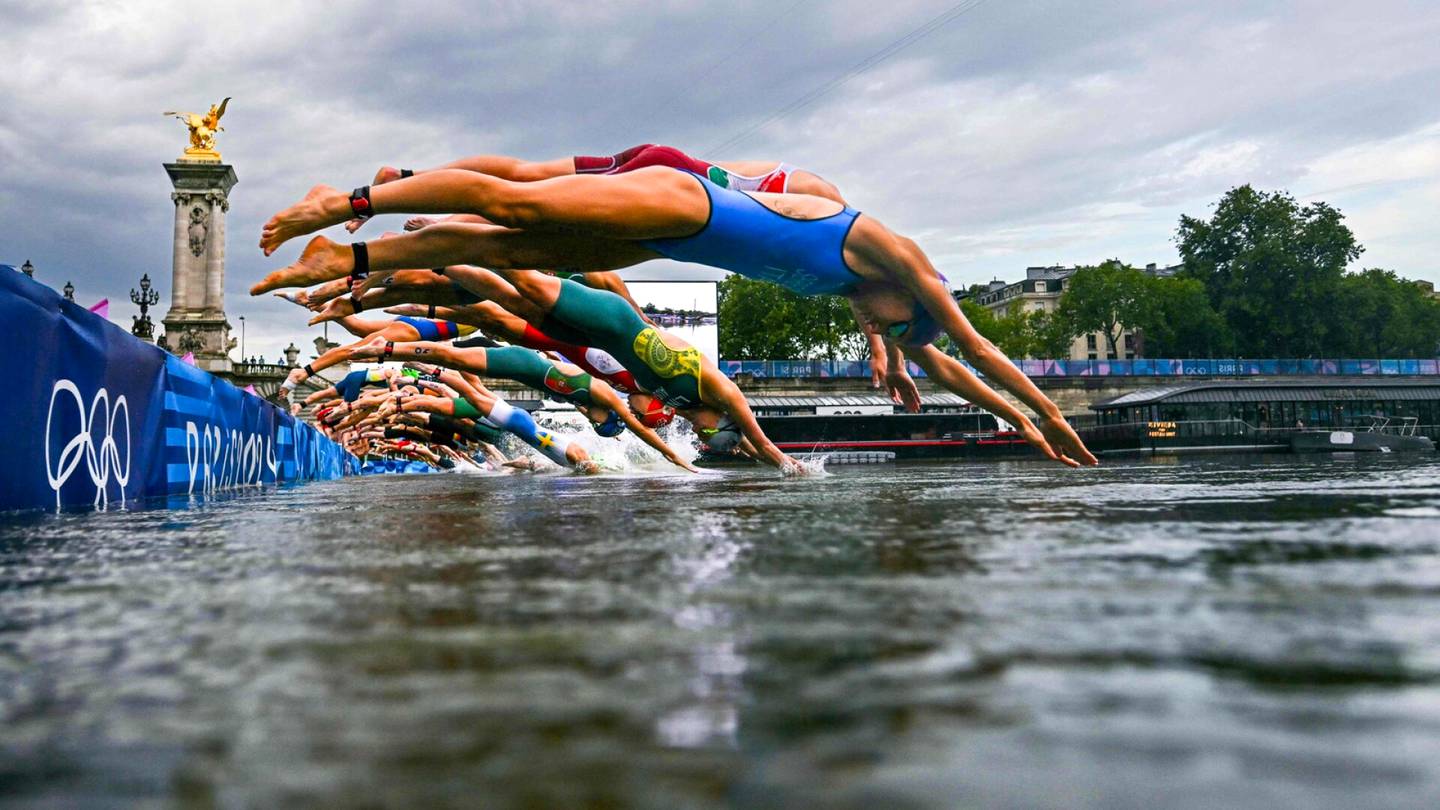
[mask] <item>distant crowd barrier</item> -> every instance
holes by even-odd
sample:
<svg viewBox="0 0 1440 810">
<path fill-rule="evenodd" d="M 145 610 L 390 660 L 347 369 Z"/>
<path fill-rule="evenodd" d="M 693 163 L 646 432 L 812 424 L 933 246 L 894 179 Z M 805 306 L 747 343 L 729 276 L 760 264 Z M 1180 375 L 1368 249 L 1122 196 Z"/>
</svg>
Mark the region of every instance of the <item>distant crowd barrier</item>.
<svg viewBox="0 0 1440 810">
<path fill-rule="evenodd" d="M 186 496 L 279 482 L 334 478 L 359 471 L 359 460 L 304 423 L 257 396 L 249 394 L 138 339 L 18 272 L 0 271 L 0 318 L 7 340 L 0 350 L 0 462 L 0 510 L 115 505 L 155 496 Z"/>
<path fill-rule="evenodd" d="M 1026 376 L 1041 378 L 1086 377 L 1284 376 L 1384 376 L 1440 376 L 1440 360 L 1431 359 L 1135 359 L 1131 360 L 1020 360 L 1015 363 Z M 729 377 L 746 374 L 759 378 L 802 378 L 807 377 L 868 378 L 870 373 L 868 361 L 787 360 L 753 361 L 721 360 L 718 367 Z M 910 362 L 909 366 L 912 376 L 924 376 L 922 370 Z"/>
</svg>

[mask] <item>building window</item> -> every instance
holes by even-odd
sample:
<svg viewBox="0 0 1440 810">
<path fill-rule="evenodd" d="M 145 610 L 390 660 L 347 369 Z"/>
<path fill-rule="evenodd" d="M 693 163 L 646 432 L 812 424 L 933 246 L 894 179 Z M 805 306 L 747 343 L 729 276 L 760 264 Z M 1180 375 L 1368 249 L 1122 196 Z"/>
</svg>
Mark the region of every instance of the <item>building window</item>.
<svg viewBox="0 0 1440 810">
<path fill-rule="evenodd" d="M 1034 287 L 1035 292 L 1039 293 L 1043 293 L 1048 291 L 1047 284 L 1045 281 L 1036 281 Z"/>
<path fill-rule="evenodd" d="M 1087 359 L 1093 361 L 1098 359 L 1096 352 L 1092 351 L 1087 354 Z"/>
<path fill-rule="evenodd" d="M 1124 348 L 1128 351 L 1133 351 L 1135 346 L 1135 335 L 1128 333 L 1124 335 Z"/>
<path fill-rule="evenodd" d="M 1091 333 L 1086 335 L 1086 350 L 1092 353 L 1091 359 L 1094 359 L 1093 353 L 1097 351 L 1097 338 L 1095 334 Z"/>
</svg>

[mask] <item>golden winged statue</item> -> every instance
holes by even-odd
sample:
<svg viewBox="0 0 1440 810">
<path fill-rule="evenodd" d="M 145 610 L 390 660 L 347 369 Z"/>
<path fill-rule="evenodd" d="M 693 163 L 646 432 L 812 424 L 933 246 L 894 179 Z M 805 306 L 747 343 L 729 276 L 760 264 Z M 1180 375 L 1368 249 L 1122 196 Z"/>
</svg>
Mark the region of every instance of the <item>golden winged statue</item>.
<svg viewBox="0 0 1440 810">
<path fill-rule="evenodd" d="M 172 111 L 166 111 L 162 115 L 175 117 L 188 127 L 190 145 L 185 150 L 183 159 L 210 161 L 219 161 L 221 157 L 215 146 L 216 133 L 225 129 L 218 124 L 226 109 L 230 97 L 226 97 L 223 101 L 210 107 L 208 112 L 203 114 Z"/>
</svg>

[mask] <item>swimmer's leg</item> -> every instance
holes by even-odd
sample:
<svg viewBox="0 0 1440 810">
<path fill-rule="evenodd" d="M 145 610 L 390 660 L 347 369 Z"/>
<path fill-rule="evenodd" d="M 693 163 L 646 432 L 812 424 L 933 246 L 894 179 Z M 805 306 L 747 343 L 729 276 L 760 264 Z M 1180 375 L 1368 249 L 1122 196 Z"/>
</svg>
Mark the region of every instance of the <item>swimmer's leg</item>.
<svg viewBox="0 0 1440 810">
<path fill-rule="evenodd" d="M 471 264 L 492 268 L 569 267 L 584 271 L 620 269 L 660 256 L 634 242 L 567 235 L 540 234 L 490 226 L 445 223 L 395 237 L 364 244 L 371 275 L 362 290 L 381 285 L 383 275 L 406 269 Z M 305 286 L 348 276 L 356 267 L 356 248 L 320 237 L 310 240 L 298 261 L 269 275 L 250 290 L 255 295 L 286 287 Z"/>
<path fill-rule="evenodd" d="M 569 467 L 573 464 L 567 453 L 571 448 L 570 441 L 563 436 L 539 427 L 528 412 L 515 408 L 502 400 L 497 399 L 488 415 L 490 421 L 517 436 L 558 465 Z"/>
<path fill-rule="evenodd" d="M 709 217 L 710 203 L 706 190 L 688 174 L 661 168 L 646 168 L 628 174 L 611 176 L 574 175 L 530 183 L 517 183 L 462 170 L 439 170 L 377 186 L 362 187 L 349 194 L 327 186 L 316 186 L 299 202 L 273 216 L 263 227 L 260 245 L 267 256 L 289 239 L 349 220 L 358 209 L 370 213 L 472 213 L 509 228 L 562 228 L 591 236 L 622 239 L 645 239 L 688 236 L 703 228 Z"/>
</svg>

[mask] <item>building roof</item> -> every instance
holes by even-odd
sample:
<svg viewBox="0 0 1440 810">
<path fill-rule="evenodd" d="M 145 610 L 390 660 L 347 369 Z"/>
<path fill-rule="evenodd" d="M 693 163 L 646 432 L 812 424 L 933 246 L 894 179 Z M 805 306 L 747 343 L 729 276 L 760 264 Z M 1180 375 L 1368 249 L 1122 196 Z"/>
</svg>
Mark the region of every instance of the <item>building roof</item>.
<svg viewBox="0 0 1440 810">
<path fill-rule="evenodd" d="M 761 396 L 747 397 L 749 404 L 756 408 L 817 407 L 878 406 L 895 405 L 888 396 L 880 394 L 862 394 L 857 395 L 805 396 Z M 964 406 L 969 404 L 964 398 L 952 393 L 944 393 L 922 394 L 921 399 L 922 406 L 953 407 Z"/>
<path fill-rule="evenodd" d="M 1331 401 L 1380 399 L 1393 400 L 1440 400 L 1440 383 L 1395 379 L 1373 379 L 1364 382 L 1312 379 L 1279 382 L 1250 382 L 1244 381 L 1187 383 L 1141 389 L 1090 405 L 1091 410 L 1105 410 L 1165 403 L 1213 403 L 1291 401 Z"/>
</svg>

